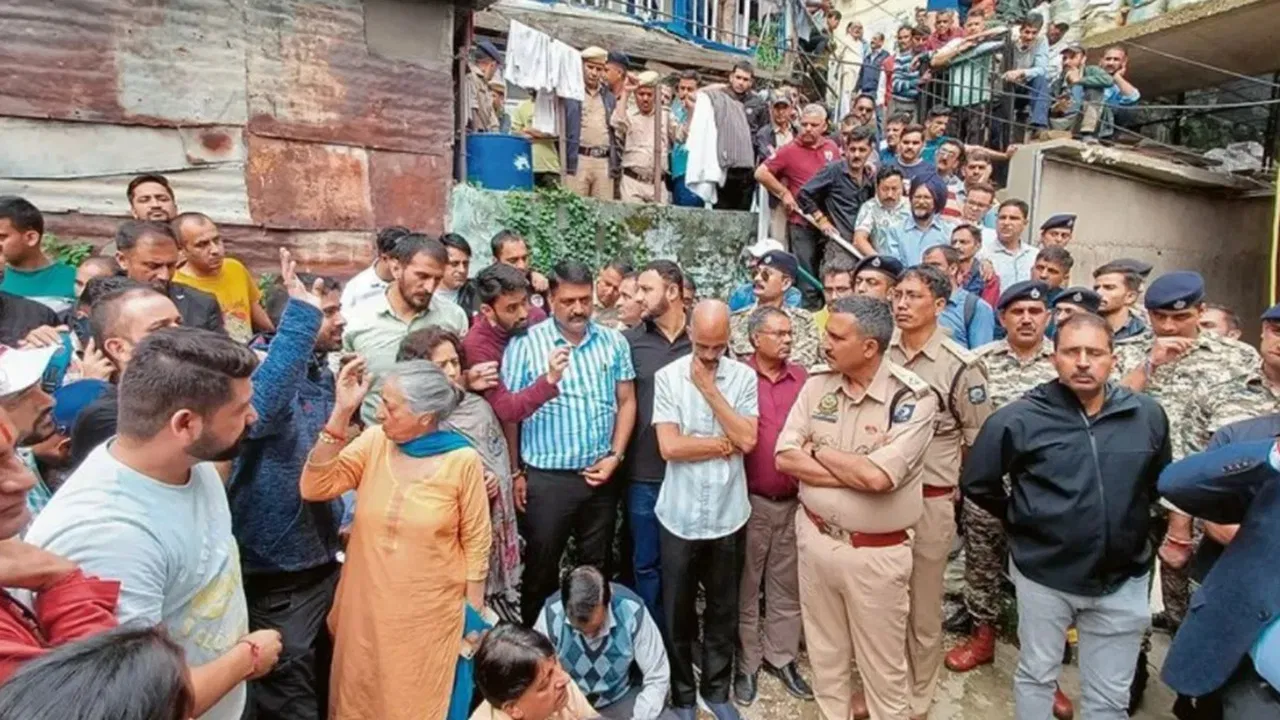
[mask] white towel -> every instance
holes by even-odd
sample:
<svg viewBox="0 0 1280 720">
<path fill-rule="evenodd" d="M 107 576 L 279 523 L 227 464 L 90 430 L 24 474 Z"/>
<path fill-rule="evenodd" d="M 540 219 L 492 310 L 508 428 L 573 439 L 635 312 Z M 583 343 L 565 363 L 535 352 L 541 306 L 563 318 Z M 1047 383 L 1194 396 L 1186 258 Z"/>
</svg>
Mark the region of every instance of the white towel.
<svg viewBox="0 0 1280 720">
<path fill-rule="evenodd" d="M 585 98 L 585 89 L 581 56 L 578 50 L 558 40 L 553 40 L 550 47 L 551 84 L 548 89 L 553 88 L 557 96 L 582 102 Z"/>
<path fill-rule="evenodd" d="M 504 78 L 507 82 L 526 89 L 537 89 L 551 87 L 550 56 L 551 39 L 547 35 L 512 19 L 510 23 L 504 68 Z"/>
<path fill-rule="evenodd" d="M 557 135 L 558 131 L 556 124 L 556 111 L 557 99 L 555 94 L 549 91 L 538 91 L 535 96 L 534 103 L 534 115 L 532 121 L 532 128 L 536 131 L 551 135 Z"/>
<path fill-rule="evenodd" d="M 705 93 L 699 92 L 696 96 L 694 113 L 691 118 L 686 143 L 688 158 L 685 179 L 687 187 L 709 205 L 715 203 L 718 198 L 718 189 L 725 182 L 726 173 L 719 163 L 718 136 L 713 108 Z"/>
</svg>

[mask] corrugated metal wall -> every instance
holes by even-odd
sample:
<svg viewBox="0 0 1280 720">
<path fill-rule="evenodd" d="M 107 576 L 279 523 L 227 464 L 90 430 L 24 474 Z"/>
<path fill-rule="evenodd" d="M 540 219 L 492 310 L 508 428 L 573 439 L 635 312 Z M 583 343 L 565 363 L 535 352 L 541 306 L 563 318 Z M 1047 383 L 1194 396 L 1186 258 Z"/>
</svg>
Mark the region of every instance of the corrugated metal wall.
<svg viewBox="0 0 1280 720">
<path fill-rule="evenodd" d="M 453 94 L 451 69 L 453 12 L 451 4 L 369 0 L 0 0 L 0 23 L 6 37 L 0 45 L 0 194 L 20 193 L 45 210 L 50 230 L 62 237 L 105 242 L 128 211 L 124 186 L 138 171 L 162 172 L 172 181 L 180 210 L 202 211 L 221 224 L 232 253 L 263 270 L 273 266 L 277 244 L 289 245 L 308 268 L 348 274 L 370 260 L 372 230 L 392 223 L 442 231 L 452 167 Z"/>
</svg>

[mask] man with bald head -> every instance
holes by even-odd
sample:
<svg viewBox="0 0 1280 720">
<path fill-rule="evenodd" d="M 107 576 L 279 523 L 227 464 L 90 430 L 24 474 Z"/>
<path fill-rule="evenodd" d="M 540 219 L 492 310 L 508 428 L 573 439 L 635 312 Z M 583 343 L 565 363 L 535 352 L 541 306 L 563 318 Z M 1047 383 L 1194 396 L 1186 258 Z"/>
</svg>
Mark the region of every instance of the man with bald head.
<svg viewBox="0 0 1280 720">
<path fill-rule="evenodd" d="M 210 218 L 200 213 L 186 212 L 174 218 L 171 224 L 187 262 L 173 277 L 176 282 L 207 292 L 216 298 L 221 309 L 227 333 L 238 342 L 247 343 L 255 332 L 271 332 L 275 327 L 259 301 L 261 293 L 253 276 L 240 261 L 226 256 L 219 230 Z"/>
<path fill-rule="evenodd" d="M 743 459 L 756 445 L 758 408 L 756 374 L 749 366 L 725 356 L 730 342 L 729 307 L 719 300 L 703 300 L 694 307 L 689 331 L 692 353 L 671 362 L 656 373 L 653 417 L 660 453 L 666 462 L 665 476 L 654 510 L 660 524 L 663 608 L 670 650 L 672 707 L 682 719 L 694 720 L 697 697 L 699 692 L 718 720 L 739 718 L 729 698 L 737 636 L 740 561 L 743 530 L 751 514 Z M 702 640 L 700 644 L 695 602 L 699 583 L 706 589 Z M 700 649 L 701 687 L 694 684 L 695 649 Z"/>
</svg>

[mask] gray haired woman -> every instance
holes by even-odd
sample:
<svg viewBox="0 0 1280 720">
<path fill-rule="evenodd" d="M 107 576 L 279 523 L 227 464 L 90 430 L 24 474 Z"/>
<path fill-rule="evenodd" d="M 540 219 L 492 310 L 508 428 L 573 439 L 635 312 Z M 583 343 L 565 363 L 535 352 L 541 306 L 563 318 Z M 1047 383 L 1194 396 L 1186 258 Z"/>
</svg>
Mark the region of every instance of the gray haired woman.
<svg viewBox="0 0 1280 720">
<path fill-rule="evenodd" d="M 337 595 L 329 620 L 335 643 L 330 696 L 331 717 L 373 717 L 389 720 L 447 717 L 464 625 L 465 602 L 482 611 L 491 542 L 489 511 L 480 456 L 463 436 L 444 427 L 463 396 L 436 365 L 424 360 L 397 363 L 384 381 L 377 416 L 382 425 L 370 427 L 348 444 L 345 434 L 348 420 L 356 412 L 371 383 L 362 359 L 346 365 L 338 375 L 334 410 L 310 455 L 300 481 L 301 495 L 308 501 L 326 501 L 354 489 L 357 494 L 355 517 Z"/>
</svg>

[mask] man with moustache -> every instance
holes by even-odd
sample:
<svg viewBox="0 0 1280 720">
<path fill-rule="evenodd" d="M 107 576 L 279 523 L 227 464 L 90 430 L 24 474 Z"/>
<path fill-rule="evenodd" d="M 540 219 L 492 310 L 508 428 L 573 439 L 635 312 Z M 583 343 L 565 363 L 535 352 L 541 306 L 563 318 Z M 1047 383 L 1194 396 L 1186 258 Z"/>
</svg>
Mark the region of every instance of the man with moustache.
<svg viewBox="0 0 1280 720">
<path fill-rule="evenodd" d="M 620 159 L 617 138 L 609 120 L 613 116 L 617 103 L 614 93 L 603 80 L 606 62 L 610 59 L 609 52 L 593 45 L 581 51 L 585 92 L 583 101 L 565 100 L 566 153 L 565 184 L 574 194 L 604 200 L 613 200 L 615 183 L 613 173 Z"/>
<path fill-rule="evenodd" d="M 623 333 L 628 343 L 635 372 L 636 427 L 627 449 L 622 475 L 629 480 L 626 502 L 632 542 L 635 588 L 659 626 L 666 626 L 662 610 L 661 535 L 655 508 L 666 472 L 666 463 L 659 450 L 653 419 L 656 376 L 660 369 L 690 353 L 693 348 L 687 330 L 689 316 L 681 295 L 685 277 L 678 266 L 670 260 L 654 260 L 644 267 L 636 280 L 636 293 L 643 309 L 641 323 Z"/>
<path fill-rule="evenodd" d="M 288 251 L 281 249 L 281 283 L 268 291 L 264 308 L 279 331 L 256 338 L 251 347 L 266 358 L 254 373 L 254 406 L 259 417 L 247 435 L 226 487 L 233 531 L 240 548 L 250 628 L 279 630 L 285 643 L 280 669 L 251 685 L 248 702 L 259 717 L 309 719 L 325 717 L 332 646 L 325 620 L 333 603 L 341 566 L 336 559 L 342 548 L 339 533 L 345 510 L 343 501 L 303 502 L 297 484 L 309 453 L 334 407 L 335 379 L 327 364 L 328 354 L 339 350 L 345 322 L 340 310 L 341 286 L 331 279 L 297 275 Z"/>
<path fill-rule="evenodd" d="M 634 79 L 625 82 L 618 96 L 618 104 L 610 118 L 612 128 L 621 148 L 620 200 L 624 202 L 664 205 L 668 200 L 661 176 L 668 165 L 668 151 L 671 145 L 681 134 L 683 129 L 657 98 L 660 75 L 654 71 L 644 71 Z M 655 178 L 655 165 L 659 174 Z"/>
<path fill-rule="evenodd" d="M 372 299 L 360 307 L 348 318 L 343 338 L 343 351 L 360 355 L 368 365 L 368 371 L 376 381 L 393 365 L 401 342 L 410 332 L 431 325 L 443 327 L 461 336 L 465 334 L 469 325 L 466 313 L 457 304 L 436 295 L 448 266 L 448 256 L 444 246 L 438 239 L 420 233 L 409 233 L 397 241 L 391 257 L 392 283 L 381 297 Z M 360 416 L 368 424 L 375 424 L 375 413 L 380 400 L 380 392 L 369 392 L 363 402 Z"/>
<path fill-rule="evenodd" d="M 126 198 L 129 204 L 130 213 L 135 220 L 155 222 L 166 224 L 178 215 L 175 194 L 167 178 L 163 175 L 147 173 L 138 175 L 131 179 L 126 189 Z M 113 240 L 98 250 L 98 255 L 110 258 L 114 257 L 118 251 L 118 243 Z"/>
<path fill-rule="evenodd" d="M 898 225 L 888 228 L 880 249 L 881 254 L 895 256 L 905 267 L 922 263 L 924 251 L 933 246 L 950 244 L 950 227 L 941 216 L 946 200 L 946 187 L 937 175 L 927 177 L 918 177 L 910 182 L 908 196 L 912 214 L 910 219 Z"/>
<path fill-rule="evenodd" d="M 136 347 L 121 383 L 119 435 L 95 450 L 52 499 L 28 532 L 27 541 L 78 564 L 86 571 L 122 584 L 117 613 L 120 622 L 161 625 L 185 653 L 195 703 L 191 715 L 209 720 L 240 719 L 246 707 L 246 682 L 270 673 L 281 650 L 281 635 L 273 629 L 249 633 L 249 619 L 241 580 L 240 560 L 224 485 L 212 462 L 234 459 L 257 416 L 251 376 L 259 362 L 253 352 L 220 333 L 181 327 L 154 332 Z"/>
<path fill-rule="evenodd" d="M 751 515 L 743 457 L 756 447 L 758 404 L 755 372 L 745 364 L 726 357 L 730 339 L 729 308 L 720 300 L 702 300 L 695 306 L 689 329 L 692 352 L 660 369 L 655 376 L 653 420 L 659 451 L 666 463 L 663 483 L 654 510 L 660 524 L 663 609 L 671 652 L 673 710 L 683 720 L 694 720 L 697 695 L 701 695 L 717 720 L 736 720 L 740 716 L 729 699 L 738 624 L 739 586 L 743 529 Z M 696 604 L 700 584 L 706 590 L 700 637 Z M 699 649 L 700 682 L 694 672 L 695 652 Z"/>
<path fill-rule="evenodd" d="M 876 172 L 867 162 L 871 154 L 874 135 L 865 127 L 849 134 L 844 141 L 844 158 L 828 164 L 811 177 L 800 189 L 794 200 L 799 212 L 811 216 L 820 232 L 827 237 L 836 236 L 851 240 L 855 236 L 859 212 L 864 203 L 870 202 L 876 195 Z M 816 245 L 816 252 L 822 252 L 824 243 Z"/>
<path fill-rule="evenodd" d="M 501 382 L 513 392 L 523 391 L 542 378 L 550 355 L 568 350 L 558 394 L 537 408 L 520 426 L 519 453 L 527 474 L 522 533 L 526 541 L 526 560 L 522 582 L 522 619 L 532 625 L 547 598 L 558 585 L 560 559 L 571 534 L 575 536 L 581 563 L 595 566 L 609 577 L 620 482 L 612 482 L 623 459 L 635 423 L 636 401 L 631 353 L 623 334 L 592 322 L 593 282 L 591 270 L 578 260 L 563 260 L 554 267 L 549 280 L 552 317 L 510 342 L 501 361 Z"/>
<path fill-rule="evenodd" d="M 167 223 L 134 220 L 122 223 L 115 236 L 116 260 L 130 279 L 149 285 L 170 298 L 181 314 L 183 325 L 224 332 L 223 314 L 217 300 L 212 294 L 173 281 L 180 259 L 178 238 Z"/>
<path fill-rule="evenodd" d="M 748 321 L 751 313 L 758 307 L 768 306 L 780 308 L 792 319 L 794 344 L 793 355 L 797 363 L 807 368 L 818 364 L 819 338 L 812 314 L 805 310 L 785 305 L 785 294 L 794 283 L 798 272 L 798 261 L 792 254 L 774 250 L 767 253 L 762 257 L 754 272 L 753 287 L 756 303 L 731 314 L 731 351 L 736 357 L 745 358 L 753 353 L 748 333 Z"/>
<path fill-rule="evenodd" d="M 943 575 L 956 530 L 955 505 L 962 460 L 992 408 L 987 392 L 986 370 L 979 356 L 949 338 L 939 322 L 951 295 L 951 283 L 943 271 L 927 264 L 907 269 L 894 291 L 893 308 L 897 332 L 891 342 L 886 358 L 927 381 L 941 400 L 941 411 L 923 463 L 924 514 L 914 527 L 910 587 L 911 602 L 906 645 L 911 678 L 910 709 L 912 718 L 927 716 L 943 661 L 942 624 Z"/>
<path fill-rule="evenodd" d="M 1019 658 L 1014 677 L 1015 719 L 1042 720 L 1050 715 L 1069 625 L 1079 631 L 1082 674 L 1082 716 L 1088 718 L 1125 718 L 1143 633 L 1149 624 L 1148 593 L 1153 549 L 1147 531 L 1158 476 L 1171 459 L 1170 427 L 1163 409 L 1153 398 L 1107 382 L 1114 359 L 1114 346 L 1106 320 L 1091 314 L 1076 314 L 1058 329 L 1052 359 L 1059 378 L 1034 388 L 1023 397 L 996 411 L 981 428 L 960 479 L 966 496 L 1004 524 L 1009 534 L 1011 572 L 1017 592 Z M 1016 492 L 1005 489 L 1006 475 Z"/>
</svg>

